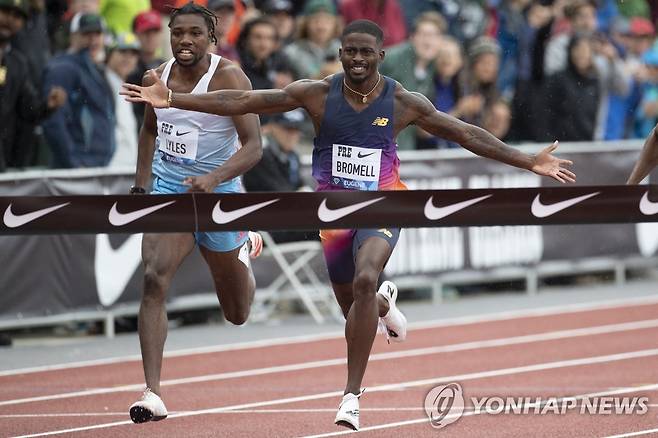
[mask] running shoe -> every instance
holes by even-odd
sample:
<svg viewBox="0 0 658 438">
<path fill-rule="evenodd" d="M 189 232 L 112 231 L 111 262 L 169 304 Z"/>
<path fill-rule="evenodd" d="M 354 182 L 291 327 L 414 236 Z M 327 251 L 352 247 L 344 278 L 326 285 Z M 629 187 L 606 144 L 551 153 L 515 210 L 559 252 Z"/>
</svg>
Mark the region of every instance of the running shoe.
<svg viewBox="0 0 658 438">
<path fill-rule="evenodd" d="M 249 231 L 248 234 L 250 246 L 250 251 L 249 256 L 253 259 L 257 258 L 261 254 L 263 247 L 263 240 L 260 234 L 255 232 Z"/>
<path fill-rule="evenodd" d="M 130 414 L 131 420 L 135 423 L 142 423 L 150 421 L 159 421 L 165 419 L 168 414 L 167 410 L 162 400 L 158 395 L 154 393 L 148 388 L 144 392 L 141 399 L 130 406 Z"/>
<path fill-rule="evenodd" d="M 396 302 L 398 294 L 398 290 L 394 283 L 390 281 L 384 281 L 377 292 L 377 293 L 383 296 L 389 304 L 389 310 L 386 315 L 380 318 L 380 328 L 385 334 L 389 343 L 392 339 L 393 342 L 402 342 L 406 339 L 407 323 L 406 317 L 402 313 L 396 306 Z"/>
<path fill-rule="evenodd" d="M 335 424 L 341 426 L 357 431 L 359 430 L 359 397 L 363 394 L 364 390 L 358 394 L 348 393 L 344 395 L 340 404 L 338 410 L 335 420 Z"/>
</svg>

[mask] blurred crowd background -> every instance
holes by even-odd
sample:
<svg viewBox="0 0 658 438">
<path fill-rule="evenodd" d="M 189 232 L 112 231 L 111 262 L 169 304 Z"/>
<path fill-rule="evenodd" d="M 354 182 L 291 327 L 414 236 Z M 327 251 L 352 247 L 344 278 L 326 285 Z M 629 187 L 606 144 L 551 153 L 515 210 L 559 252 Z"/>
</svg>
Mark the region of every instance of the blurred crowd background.
<svg viewBox="0 0 658 438">
<path fill-rule="evenodd" d="M 355 19 L 368 18 L 384 28 L 386 57 L 381 72 L 399 81 L 405 88 L 424 94 L 440 110 L 488 130 L 509 143 L 530 142 L 614 140 L 645 137 L 658 122 L 658 45 L 656 37 L 658 1 L 636 0 L 198 0 L 219 17 L 215 32 L 219 43 L 211 50 L 240 64 L 256 89 L 281 88 L 300 78 L 321 78 L 342 70 L 338 57 L 341 27 Z M 168 28 L 170 7 L 181 7 L 187 0 L 0 0 L 0 171 L 32 168 L 135 167 L 138 133 L 143 117 L 143 106 L 126 103 L 118 94 L 122 82 L 140 83 L 145 70 L 157 67 L 171 57 Z M 313 130 L 301 110 L 262 119 L 265 148 L 263 162 L 244 179 L 248 190 L 295 190 L 300 188 L 298 151 L 307 149 Z M 452 148 L 457 146 L 412 127 L 398 135 L 400 150 Z"/>
</svg>

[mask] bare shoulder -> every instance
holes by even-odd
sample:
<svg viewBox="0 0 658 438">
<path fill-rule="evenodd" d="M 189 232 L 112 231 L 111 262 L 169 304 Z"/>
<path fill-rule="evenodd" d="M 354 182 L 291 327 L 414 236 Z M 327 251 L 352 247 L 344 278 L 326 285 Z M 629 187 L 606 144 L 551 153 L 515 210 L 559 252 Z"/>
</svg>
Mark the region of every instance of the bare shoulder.
<svg viewBox="0 0 658 438">
<path fill-rule="evenodd" d="M 149 74 L 150 70 L 146 70 L 143 76 L 142 81 L 142 86 L 149 86 L 154 84 L 155 82 L 150 76 Z M 158 77 L 161 77 L 167 63 L 165 62 L 155 69 L 155 71 Z"/>
<path fill-rule="evenodd" d="M 307 98 L 317 98 L 328 93 L 330 86 L 330 82 L 325 79 L 321 80 L 301 79 L 292 83 L 285 88 L 286 92 L 297 99 L 304 100 Z"/>
<path fill-rule="evenodd" d="M 414 124 L 419 117 L 423 117 L 436 111 L 434 105 L 423 94 L 406 90 L 401 84 L 397 83 L 395 94 L 395 108 L 394 108 L 396 124 L 401 128 L 411 124 Z"/>
<path fill-rule="evenodd" d="M 252 86 L 250 81 L 239 65 L 225 58 L 221 58 L 210 85 L 209 91 L 221 89 L 232 89 L 251 90 Z"/>
</svg>

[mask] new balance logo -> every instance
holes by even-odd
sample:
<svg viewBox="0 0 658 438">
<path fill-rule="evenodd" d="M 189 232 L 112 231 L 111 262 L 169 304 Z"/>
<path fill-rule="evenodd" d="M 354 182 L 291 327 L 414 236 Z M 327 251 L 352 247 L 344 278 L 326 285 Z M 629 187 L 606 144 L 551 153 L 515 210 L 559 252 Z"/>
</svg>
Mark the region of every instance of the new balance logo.
<svg viewBox="0 0 658 438">
<path fill-rule="evenodd" d="M 376 230 L 379 232 L 385 234 L 388 238 L 392 238 L 393 235 L 392 234 L 388 229 L 384 228 L 382 229 Z M 389 288 L 390 290 L 390 287 Z"/>
<path fill-rule="evenodd" d="M 386 127 L 389 121 L 389 119 L 388 118 L 378 117 L 373 121 L 372 125 L 375 126 Z"/>
</svg>

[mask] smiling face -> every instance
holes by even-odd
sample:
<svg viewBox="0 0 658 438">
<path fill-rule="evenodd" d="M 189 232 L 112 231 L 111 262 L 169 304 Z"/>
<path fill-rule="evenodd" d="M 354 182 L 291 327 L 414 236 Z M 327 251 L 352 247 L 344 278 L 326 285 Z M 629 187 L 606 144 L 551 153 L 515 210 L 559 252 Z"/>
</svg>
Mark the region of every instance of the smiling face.
<svg viewBox="0 0 658 438">
<path fill-rule="evenodd" d="M 170 25 L 171 31 L 171 35 L 170 39 L 172 51 L 178 64 L 183 66 L 190 67 L 196 65 L 203 59 L 207 52 L 210 44 L 209 31 L 208 27 L 203 17 L 198 14 L 185 14 L 176 16 Z"/>
<path fill-rule="evenodd" d="M 385 54 L 375 36 L 365 33 L 351 33 L 344 36 L 342 42 L 342 46 L 339 52 L 339 57 L 346 75 L 352 83 L 359 84 L 377 75 L 379 64 L 384 58 Z"/>
</svg>

